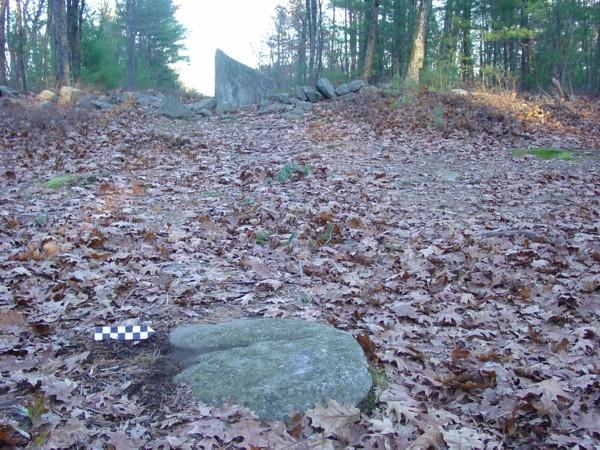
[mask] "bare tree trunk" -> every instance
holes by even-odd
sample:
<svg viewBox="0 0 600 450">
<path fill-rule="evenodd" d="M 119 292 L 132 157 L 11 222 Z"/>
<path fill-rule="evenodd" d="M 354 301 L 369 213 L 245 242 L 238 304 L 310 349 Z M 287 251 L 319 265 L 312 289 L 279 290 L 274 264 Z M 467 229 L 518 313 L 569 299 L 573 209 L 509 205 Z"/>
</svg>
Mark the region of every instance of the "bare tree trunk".
<svg viewBox="0 0 600 450">
<path fill-rule="evenodd" d="M 330 38 L 329 44 L 328 63 L 328 67 L 335 70 L 335 67 L 337 63 L 335 56 L 335 52 L 337 33 L 336 28 L 336 9 L 335 4 L 332 4 L 332 20 Z"/>
<path fill-rule="evenodd" d="M 307 27 L 306 13 L 303 18 L 300 14 L 299 20 L 301 21 L 300 41 L 299 39 L 297 62 L 297 83 L 306 83 L 306 68 L 307 64 L 306 57 Z"/>
<path fill-rule="evenodd" d="M 349 18 L 349 42 L 350 64 L 349 73 L 350 77 L 353 77 L 357 67 L 357 25 L 358 27 L 357 13 L 356 12 L 350 5 L 348 10 Z"/>
<path fill-rule="evenodd" d="M 27 81 L 25 59 L 25 50 L 24 45 L 25 35 L 23 26 L 22 7 L 21 0 L 16 0 L 16 58 L 16 77 L 18 80 L 19 89 L 23 92 L 27 92 Z"/>
<path fill-rule="evenodd" d="M 372 76 L 373 65 L 377 36 L 377 31 L 379 7 L 379 0 L 372 0 L 372 11 L 370 19 L 371 20 L 366 48 L 365 59 L 362 78 L 367 85 Z"/>
<path fill-rule="evenodd" d="M 315 79 L 318 79 L 321 75 L 323 71 L 323 52 L 325 35 L 324 31 L 323 20 L 323 12 L 322 8 L 323 4 L 323 0 L 318 0 L 318 35 L 317 39 L 316 60 L 316 75 Z"/>
<path fill-rule="evenodd" d="M 597 25 L 596 32 L 596 51 L 595 66 L 596 68 L 600 68 L 600 21 Z M 594 75 L 595 77 L 595 81 L 597 85 L 597 94 L 600 95 L 600 71 L 596 70 Z"/>
<path fill-rule="evenodd" d="M 6 41 L 6 19 L 8 7 L 9 0 L 2 0 L 0 4 L 0 84 L 7 85 L 7 76 Z"/>
<path fill-rule="evenodd" d="M 135 19 L 136 15 L 135 8 L 135 0 L 127 0 L 126 7 L 126 29 L 127 37 L 126 35 L 127 71 L 127 86 L 129 90 L 134 90 L 135 86 L 135 47 L 136 27 L 136 23 Z"/>
<path fill-rule="evenodd" d="M 420 0 L 418 10 L 417 20 L 408 70 L 405 79 L 405 84 L 418 84 L 419 82 L 420 72 L 424 65 L 427 31 L 429 16 L 432 6 L 432 0 Z"/>
<path fill-rule="evenodd" d="M 70 85 L 70 71 L 68 53 L 68 48 L 66 22 L 66 13 L 65 0 L 49 0 L 48 7 L 49 20 L 51 23 L 54 57 L 56 83 L 58 87 Z"/>
<path fill-rule="evenodd" d="M 453 62 L 452 60 L 455 49 L 455 40 L 452 31 L 452 25 L 454 12 L 453 5 L 453 0 L 446 0 L 445 11 L 443 26 L 443 29 L 440 47 L 440 59 L 445 66 L 451 66 Z"/>
<path fill-rule="evenodd" d="M 349 10 L 347 4 L 348 0 L 346 2 L 344 9 L 344 48 L 343 65 L 343 69 L 346 76 L 349 77 L 350 70 L 350 66 L 349 35 Z"/>
<path fill-rule="evenodd" d="M 308 27 L 308 40 L 309 50 L 308 73 L 308 82 L 313 85 L 316 81 L 315 76 L 316 50 L 317 26 L 317 5 L 316 0 L 306 0 L 306 20 Z"/>
<path fill-rule="evenodd" d="M 395 1 L 393 5 L 393 39 L 392 62 L 392 75 L 399 80 L 402 73 L 403 73 L 405 61 L 404 54 L 407 14 L 403 7 L 402 9 L 403 4 L 399 1 Z"/>
<path fill-rule="evenodd" d="M 83 11 L 85 7 L 85 0 L 67 0 L 67 36 L 69 51 L 70 65 L 75 83 L 80 83 L 82 61 L 81 52 L 82 31 Z"/>
<path fill-rule="evenodd" d="M 471 0 L 465 0 L 463 1 L 462 48 L 462 77 L 463 81 L 472 81 L 473 77 L 472 45 L 472 42 L 470 34 L 471 24 Z"/>
</svg>

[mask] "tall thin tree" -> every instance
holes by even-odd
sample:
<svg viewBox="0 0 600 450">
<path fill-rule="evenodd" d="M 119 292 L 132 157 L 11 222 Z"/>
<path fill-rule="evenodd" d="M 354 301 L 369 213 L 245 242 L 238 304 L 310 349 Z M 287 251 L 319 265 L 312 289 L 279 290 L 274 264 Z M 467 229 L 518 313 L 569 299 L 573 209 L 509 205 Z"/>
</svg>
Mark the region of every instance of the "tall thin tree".
<svg viewBox="0 0 600 450">
<path fill-rule="evenodd" d="M 135 60 L 136 16 L 136 7 L 135 0 L 127 0 L 126 5 L 126 49 L 127 61 L 126 65 L 127 69 L 127 86 L 129 90 L 133 90 L 135 87 Z"/>
<path fill-rule="evenodd" d="M 408 70 L 405 79 L 405 84 L 419 84 L 420 72 L 424 65 L 426 45 L 427 32 L 430 12 L 432 7 L 432 0 L 420 0 L 418 8 L 417 21 L 413 41 L 410 60 Z"/>
<path fill-rule="evenodd" d="M 25 42 L 25 31 L 24 27 L 22 3 L 21 0 L 16 0 L 16 18 L 15 41 L 15 77 L 17 86 L 23 92 L 27 92 L 26 58 L 24 40 Z"/>
<path fill-rule="evenodd" d="M 68 52 L 68 46 L 66 20 L 66 13 L 65 0 L 48 0 L 48 13 L 52 37 L 55 74 L 57 86 L 70 86 L 70 72 Z"/>
<path fill-rule="evenodd" d="M 371 13 L 369 16 L 370 21 L 368 34 L 362 78 L 367 85 L 372 76 L 375 48 L 377 40 L 377 33 L 379 10 L 379 0 L 372 0 Z"/>
<path fill-rule="evenodd" d="M 9 2 L 9 0 L 1 0 L 0 7 L 0 84 L 4 85 L 8 84 L 7 81 L 7 70 L 6 45 L 6 23 L 7 13 Z"/>
<path fill-rule="evenodd" d="M 81 75 L 82 63 L 82 38 L 83 12 L 85 8 L 85 0 L 67 0 L 66 8 L 67 14 L 67 37 L 69 49 L 70 66 L 73 78 L 76 83 L 79 83 Z"/>
</svg>

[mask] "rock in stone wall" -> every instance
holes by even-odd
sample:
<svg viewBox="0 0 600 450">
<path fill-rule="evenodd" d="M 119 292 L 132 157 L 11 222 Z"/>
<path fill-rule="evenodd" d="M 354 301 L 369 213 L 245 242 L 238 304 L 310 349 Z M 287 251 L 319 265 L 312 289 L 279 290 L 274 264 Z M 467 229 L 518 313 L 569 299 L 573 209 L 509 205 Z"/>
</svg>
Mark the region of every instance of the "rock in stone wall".
<svg viewBox="0 0 600 450">
<path fill-rule="evenodd" d="M 215 57 L 215 97 L 217 104 L 217 112 L 228 112 L 234 109 L 246 107 L 255 104 L 259 104 L 267 100 L 271 92 L 275 87 L 274 81 L 255 70 L 229 57 L 222 50 L 217 49 Z"/>
</svg>

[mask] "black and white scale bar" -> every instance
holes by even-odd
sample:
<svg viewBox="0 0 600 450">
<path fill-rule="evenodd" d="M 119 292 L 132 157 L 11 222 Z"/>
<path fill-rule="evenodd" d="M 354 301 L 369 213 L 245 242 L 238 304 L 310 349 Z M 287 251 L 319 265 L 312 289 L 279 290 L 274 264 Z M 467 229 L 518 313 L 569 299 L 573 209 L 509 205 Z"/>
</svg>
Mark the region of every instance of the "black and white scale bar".
<svg viewBox="0 0 600 450">
<path fill-rule="evenodd" d="M 94 327 L 94 340 L 98 341 L 111 339 L 116 340 L 124 341 L 139 340 L 143 340 L 147 339 L 155 333 L 153 329 L 146 325 L 138 325 L 134 326 L 110 326 Z"/>
</svg>

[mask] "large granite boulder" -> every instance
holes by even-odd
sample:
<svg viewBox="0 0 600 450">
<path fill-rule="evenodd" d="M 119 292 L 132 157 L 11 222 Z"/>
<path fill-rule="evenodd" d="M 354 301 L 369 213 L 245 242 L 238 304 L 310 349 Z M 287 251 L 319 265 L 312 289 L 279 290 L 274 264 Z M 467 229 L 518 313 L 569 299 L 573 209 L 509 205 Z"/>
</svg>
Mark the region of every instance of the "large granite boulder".
<svg viewBox="0 0 600 450">
<path fill-rule="evenodd" d="M 365 87 L 365 82 L 361 79 L 357 79 L 348 83 L 348 89 L 352 92 L 357 92 L 361 90 L 361 89 Z"/>
<path fill-rule="evenodd" d="M 312 103 L 316 103 L 322 100 L 323 100 L 323 98 L 322 94 L 318 92 L 315 88 L 308 86 L 303 86 L 302 89 L 306 98 Z"/>
<path fill-rule="evenodd" d="M 306 410 L 330 399 L 355 405 L 365 398 L 371 388 L 372 380 L 363 351 L 352 335 L 329 326 L 295 319 L 252 319 L 213 325 L 185 325 L 171 331 L 170 340 L 174 348 L 174 356 L 183 362 L 185 369 L 174 378 L 175 382 L 189 385 L 198 401 L 212 405 L 218 405 L 230 400 L 248 407 L 255 411 L 261 418 L 282 420 L 292 411 Z"/>
<path fill-rule="evenodd" d="M 322 77 L 317 81 L 316 85 L 316 89 L 327 99 L 334 99 L 336 96 L 336 92 L 334 87 L 331 83 L 327 78 Z"/>
<path fill-rule="evenodd" d="M 57 102 L 59 98 L 59 96 L 53 92 L 49 90 L 43 90 L 43 91 L 39 93 L 37 99 L 41 102 Z"/>
<path fill-rule="evenodd" d="M 0 85 L 0 97 L 14 97 L 18 94 L 17 91 L 16 91 L 11 88 L 6 86 Z"/>
<path fill-rule="evenodd" d="M 61 102 L 68 105 L 74 105 L 83 98 L 85 94 L 82 90 L 68 86 L 64 86 L 60 88 L 59 94 Z"/>
<path fill-rule="evenodd" d="M 215 57 L 215 89 L 216 111 L 219 113 L 228 112 L 234 109 L 246 107 L 255 104 L 260 104 L 266 101 L 275 87 L 274 81 L 255 70 L 231 58 L 218 48 Z"/>
</svg>

